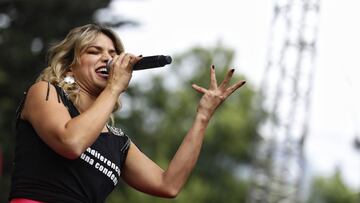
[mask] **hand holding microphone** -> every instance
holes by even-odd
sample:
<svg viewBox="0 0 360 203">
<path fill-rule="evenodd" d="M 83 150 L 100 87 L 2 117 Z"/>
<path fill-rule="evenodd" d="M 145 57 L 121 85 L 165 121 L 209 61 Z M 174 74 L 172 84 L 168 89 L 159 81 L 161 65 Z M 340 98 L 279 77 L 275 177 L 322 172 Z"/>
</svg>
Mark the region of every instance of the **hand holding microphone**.
<svg viewBox="0 0 360 203">
<path fill-rule="evenodd" d="M 156 55 L 152 56 L 149 56 L 141 58 L 133 67 L 133 70 L 142 70 L 146 69 L 162 67 L 166 65 L 171 64 L 172 60 L 173 59 L 169 56 L 161 55 Z M 109 60 L 106 67 L 108 71 L 109 71 L 112 60 Z"/>
<path fill-rule="evenodd" d="M 133 70 L 141 70 L 153 68 L 162 67 L 172 62 L 172 60 L 170 56 L 158 55 L 153 55 L 155 56 L 151 56 L 143 57 L 136 62 L 133 66 Z M 115 74 L 118 76 L 112 76 L 108 81 L 108 85 L 113 86 L 115 85 L 117 90 L 121 93 L 127 89 L 129 82 L 131 78 L 131 72 L 133 71 L 127 72 L 130 70 L 121 70 L 124 71 L 122 74 Z M 116 69 L 112 70 L 111 69 L 113 60 L 112 59 L 107 62 L 106 67 L 108 74 L 112 71 L 116 71 Z M 119 68 L 118 71 L 120 70 Z"/>
</svg>

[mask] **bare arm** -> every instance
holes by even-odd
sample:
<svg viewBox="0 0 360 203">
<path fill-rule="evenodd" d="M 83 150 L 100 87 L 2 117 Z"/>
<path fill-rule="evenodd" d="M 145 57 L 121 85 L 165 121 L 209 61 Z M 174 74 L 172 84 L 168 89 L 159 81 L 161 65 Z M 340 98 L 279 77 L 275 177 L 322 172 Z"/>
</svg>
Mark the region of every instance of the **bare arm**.
<svg viewBox="0 0 360 203">
<path fill-rule="evenodd" d="M 48 101 L 45 100 L 45 94 L 48 87 L 46 82 L 39 82 L 33 85 L 29 90 L 22 115 L 22 118 L 30 122 L 43 141 L 51 148 L 60 155 L 70 159 L 74 159 L 78 157 L 95 141 L 107 122 L 115 104 L 119 96 L 126 88 L 131 77 L 132 67 L 130 63 L 130 57 L 124 54 L 117 57 L 117 66 L 110 74 L 108 84 L 88 109 L 83 112 L 77 117 L 71 118 L 66 108 L 63 104 L 58 102 L 55 88 L 50 85 L 50 93 Z"/>
<path fill-rule="evenodd" d="M 102 93 L 94 104 L 86 111 L 74 118 L 71 118 L 67 109 L 62 103 L 58 103 L 56 89 L 52 86 L 50 86 L 50 93 L 48 101 L 45 100 L 45 94 L 47 90 L 47 82 L 38 82 L 30 88 L 22 115 L 23 119 L 28 120 L 32 125 L 41 139 L 57 153 L 69 159 L 75 159 L 89 146 L 93 143 L 103 128 L 112 110 L 110 107 L 114 106 L 117 98 L 116 94 L 114 94 L 107 90 Z M 103 106 L 107 106 L 107 108 L 103 108 Z"/>
<path fill-rule="evenodd" d="M 193 84 L 193 88 L 199 92 L 204 94 L 199 103 L 196 116 L 192 126 L 186 135 L 184 139 L 170 163 L 166 171 L 163 170 L 148 158 L 133 144 L 131 145 L 125 165 L 123 176 L 124 180 L 130 185 L 139 190 L 149 194 L 165 197 L 175 197 L 179 192 L 185 183 L 189 176 L 198 159 L 203 141 L 206 128 L 214 112 L 217 108 L 226 98 L 243 85 L 246 81 L 239 81 L 228 88 L 228 84 L 233 74 L 233 70 L 230 70 L 222 83 L 218 87 L 213 66 L 212 66 L 211 71 L 211 81 L 209 89 L 206 89 Z"/>
</svg>

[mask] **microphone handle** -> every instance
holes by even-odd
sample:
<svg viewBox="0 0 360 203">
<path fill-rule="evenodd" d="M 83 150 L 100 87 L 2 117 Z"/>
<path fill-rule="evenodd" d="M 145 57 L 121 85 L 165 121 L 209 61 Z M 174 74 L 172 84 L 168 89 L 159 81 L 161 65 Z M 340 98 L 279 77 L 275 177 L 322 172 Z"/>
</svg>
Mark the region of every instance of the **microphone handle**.
<svg viewBox="0 0 360 203">
<path fill-rule="evenodd" d="M 150 56 L 144 57 L 141 59 L 134 65 L 133 70 L 142 70 L 146 69 L 162 67 L 172 62 L 172 60 L 170 56 L 158 55 L 154 55 L 156 56 Z"/>
<path fill-rule="evenodd" d="M 133 71 L 140 70 L 155 68 L 162 67 L 172 62 L 172 58 L 169 56 L 159 55 L 155 55 L 153 56 L 149 56 L 141 58 L 135 65 L 134 63 Z M 108 71 L 113 60 L 109 60 L 106 67 L 107 69 Z"/>
</svg>

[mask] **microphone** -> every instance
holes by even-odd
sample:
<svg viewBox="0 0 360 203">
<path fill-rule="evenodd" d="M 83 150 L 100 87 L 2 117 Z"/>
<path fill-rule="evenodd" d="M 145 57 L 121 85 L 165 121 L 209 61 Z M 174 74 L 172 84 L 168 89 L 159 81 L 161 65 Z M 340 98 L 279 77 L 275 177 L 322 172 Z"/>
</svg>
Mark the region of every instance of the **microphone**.
<svg viewBox="0 0 360 203">
<path fill-rule="evenodd" d="M 172 58 L 170 56 L 160 55 L 156 55 L 152 56 L 149 56 L 141 58 L 133 67 L 133 70 L 141 70 L 155 68 L 162 67 L 172 62 Z M 109 71 L 111 63 L 112 63 L 112 59 L 108 61 L 106 68 Z"/>
</svg>

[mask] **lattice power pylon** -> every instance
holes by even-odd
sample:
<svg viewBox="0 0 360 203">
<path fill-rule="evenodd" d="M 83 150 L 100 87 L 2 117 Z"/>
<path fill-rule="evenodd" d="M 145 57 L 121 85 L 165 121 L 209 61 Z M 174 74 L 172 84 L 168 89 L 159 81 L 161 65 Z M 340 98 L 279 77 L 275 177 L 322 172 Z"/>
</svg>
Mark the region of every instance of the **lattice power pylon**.
<svg viewBox="0 0 360 203">
<path fill-rule="evenodd" d="M 294 203 L 299 202 L 301 189 L 305 168 L 305 160 L 303 152 L 304 143 L 308 134 L 308 126 L 310 115 L 310 102 L 314 73 L 316 53 L 316 40 L 320 7 L 320 0 L 276 0 L 274 4 L 274 11 L 270 35 L 267 62 L 264 76 L 260 86 L 260 93 L 262 100 L 262 107 L 268 114 L 259 131 L 261 137 L 254 160 L 253 183 L 247 201 L 249 203 Z"/>
</svg>

